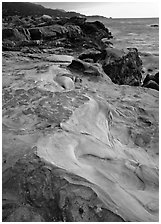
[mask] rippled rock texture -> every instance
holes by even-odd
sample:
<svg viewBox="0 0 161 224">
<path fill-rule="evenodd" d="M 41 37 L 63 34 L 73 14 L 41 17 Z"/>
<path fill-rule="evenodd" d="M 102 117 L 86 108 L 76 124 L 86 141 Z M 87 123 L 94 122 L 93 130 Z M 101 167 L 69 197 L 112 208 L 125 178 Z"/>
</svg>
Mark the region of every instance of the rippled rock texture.
<svg viewBox="0 0 161 224">
<path fill-rule="evenodd" d="M 142 87 L 136 87 L 114 84 L 103 71 L 98 63 L 91 63 L 75 59 L 83 69 L 68 69 L 74 57 L 65 55 L 56 55 L 48 53 L 41 54 L 37 53 L 5 52 L 3 56 L 2 98 L 3 102 L 3 210 L 3 221 L 20 221 L 37 222 L 50 221 L 101 221 L 105 222 L 136 221 L 158 221 L 158 157 L 159 153 L 158 116 L 158 110 L 159 98 L 158 91 Z M 56 78 L 68 77 L 74 84 L 71 89 L 66 89 Z M 81 82 L 74 81 L 80 78 Z"/>
<path fill-rule="evenodd" d="M 80 176 L 84 178 L 93 184 L 92 188 L 111 211 L 122 217 L 126 221 L 157 221 L 158 207 L 158 189 L 159 185 L 158 180 L 158 167 L 154 158 L 151 158 L 144 147 L 137 147 L 131 144 L 133 140 L 128 129 L 124 137 L 124 144 L 118 136 L 116 138 L 116 133 L 119 134 L 115 122 L 113 125 L 113 114 L 118 121 L 121 121 L 119 113 L 114 110 L 113 113 L 109 106 L 99 103 L 92 99 L 75 111 L 70 120 L 65 123 L 61 123 L 62 132 L 48 136 L 39 140 L 37 145 L 38 149 L 37 154 L 42 158 L 54 165 Z M 143 141 L 143 136 L 139 138 Z"/>
</svg>

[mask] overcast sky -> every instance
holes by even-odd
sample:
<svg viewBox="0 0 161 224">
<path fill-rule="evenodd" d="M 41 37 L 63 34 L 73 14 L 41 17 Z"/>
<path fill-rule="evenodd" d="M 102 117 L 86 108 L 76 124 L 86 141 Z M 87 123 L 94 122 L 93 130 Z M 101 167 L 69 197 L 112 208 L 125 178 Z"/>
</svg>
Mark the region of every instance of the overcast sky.
<svg viewBox="0 0 161 224">
<path fill-rule="evenodd" d="M 48 8 L 59 9 L 63 9 L 67 11 L 74 11 L 87 15 L 101 15 L 106 17 L 121 18 L 138 18 L 155 17 L 159 17 L 159 1 L 156 0 L 150 1 L 145 2 L 140 0 L 140 2 L 136 1 L 135 3 L 134 1 L 122 2 L 118 1 L 118 2 L 89 2 L 42 2 L 35 2 L 42 5 Z"/>
</svg>

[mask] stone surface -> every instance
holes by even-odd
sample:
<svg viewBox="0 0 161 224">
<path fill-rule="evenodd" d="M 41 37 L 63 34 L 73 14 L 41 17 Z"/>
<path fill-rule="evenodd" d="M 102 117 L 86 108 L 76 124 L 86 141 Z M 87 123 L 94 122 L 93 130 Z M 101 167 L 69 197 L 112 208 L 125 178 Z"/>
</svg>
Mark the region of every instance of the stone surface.
<svg viewBox="0 0 161 224">
<path fill-rule="evenodd" d="M 158 72 L 154 75 L 147 74 L 144 80 L 143 81 L 143 85 L 141 86 L 145 87 L 158 90 L 159 92 L 159 72 Z"/>
<path fill-rule="evenodd" d="M 159 149 L 159 92 L 149 88 L 114 84 L 101 66 L 114 63 L 116 81 L 121 67 L 121 79 L 124 84 L 131 84 L 126 75 L 132 80 L 133 76 L 139 79 L 141 62 L 135 49 L 124 52 L 113 48 L 104 49 L 102 38 L 110 38 L 110 32 L 100 22 L 88 23 L 83 18 L 58 18 L 51 21 L 44 21 L 40 18 L 32 17 L 21 18 L 12 16 L 2 27 L 16 29 L 25 36 L 26 40 L 3 39 L 2 68 L 2 127 L 3 131 L 2 140 L 3 190 L 2 194 L 3 200 L 3 221 L 15 222 L 19 221 L 38 222 L 62 222 L 66 221 L 73 222 L 112 222 L 135 221 L 158 221 L 158 189 Z M 26 31 L 34 27 L 43 33 L 41 40 L 30 40 L 30 35 Z M 64 88 L 62 84 L 58 82 L 57 77 L 65 77 L 73 83 L 73 88 Z M 155 81 L 159 83 L 159 74 L 155 74 Z M 92 30 L 92 35 L 87 31 L 88 27 Z M 83 58 L 77 59 L 81 54 Z"/>
<path fill-rule="evenodd" d="M 106 50 L 105 59 L 102 66 L 105 72 L 111 79 L 114 83 L 122 85 L 126 85 L 137 86 L 141 85 L 142 75 L 141 71 L 142 67 L 142 62 L 138 54 L 138 53 L 137 49 L 129 49 L 129 52 L 126 54 L 121 51 L 113 49 L 109 49 L 107 48 Z"/>
</svg>

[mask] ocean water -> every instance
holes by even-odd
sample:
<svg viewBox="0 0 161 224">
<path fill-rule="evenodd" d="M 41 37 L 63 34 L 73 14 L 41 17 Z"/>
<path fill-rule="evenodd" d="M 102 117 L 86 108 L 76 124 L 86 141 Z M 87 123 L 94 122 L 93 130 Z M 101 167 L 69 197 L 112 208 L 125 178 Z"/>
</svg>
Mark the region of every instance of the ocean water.
<svg viewBox="0 0 161 224">
<path fill-rule="evenodd" d="M 151 27 L 152 24 L 159 24 L 159 18 L 148 18 L 142 19 L 144 18 L 138 19 L 139 18 L 135 19 L 128 18 L 130 19 L 108 19 L 102 22 L 109 28 L 112 33 L 114 37 L 112 41 L 114 45 L 118 48 L 136 47 L 139 51 L 139 52 L 144 52 L 149 53 L 155 55 L 159 55 L 159 27 Z"/>
<path fill-rule="evenodd" d="M 147 74 L 148 70 L 149 69 L 153 70 L 150 72 L 154 74 L 159 70 L 159 27 L 151 27 L 151 25 L 156 24 L 160 25 L 159 24 L 159 18 L 140 18 L 112 19 L 96 18 L 92 17 L 89 21 L 93 21 L 98 20 L 104 24 L 112 33 L 113 37 L 113 39 L 109 40 L 113 43 L 113 47 L 114 47 L 118 49 L 125 49 L 131 47 L 137 48 L 139 52 L 141 58 L 143 62 L 143 65 L 145 69 L 145 74 Z"/>
</svg>

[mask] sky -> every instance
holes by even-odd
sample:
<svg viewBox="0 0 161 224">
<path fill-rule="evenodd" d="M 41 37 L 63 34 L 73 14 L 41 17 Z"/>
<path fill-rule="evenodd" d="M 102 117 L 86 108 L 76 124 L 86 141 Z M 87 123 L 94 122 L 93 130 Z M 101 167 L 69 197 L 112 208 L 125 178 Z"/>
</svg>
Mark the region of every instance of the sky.
<svg viewBox="0 0 161 224">
<path fill-rule="evenodd" d="M 107 17 L 118 18 L 142 18 L 159 17 L 159 0 L 147 1 L 143 1 L 139 0 L 141 1 L 128 1 L 120 2 L 122 1 L 115 2 L 117 1 L 107 2 L 65 2 L 52 2 L 33 2 L 35 3 L 43 5 L 44 7 L 56 9 L 63 9 L 67 11 L 73 11 L 81 13 L 85 15 L 99 15 Z"/>
</svg>

